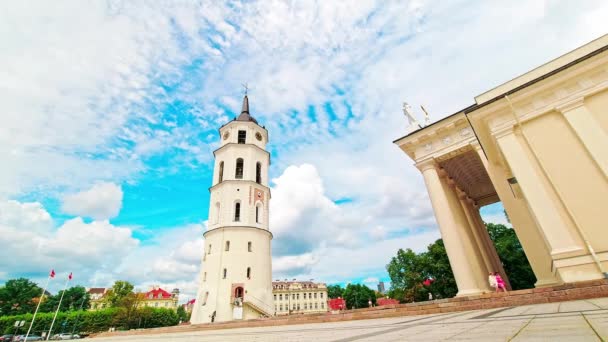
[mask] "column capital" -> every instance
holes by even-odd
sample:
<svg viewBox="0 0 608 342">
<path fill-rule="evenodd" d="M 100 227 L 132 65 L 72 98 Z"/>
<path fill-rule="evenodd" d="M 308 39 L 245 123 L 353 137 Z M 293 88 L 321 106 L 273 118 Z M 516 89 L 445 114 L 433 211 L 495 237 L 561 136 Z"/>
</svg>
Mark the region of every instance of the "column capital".
<svg viewBox="0 0 608 342">
<path fill-rule="evenodd" d="M 421 171 L 419 172 L 424 172 L 430 169 L 434 169 L 438 171 L 439 171 L 440 168 L 438 164 L 435 159 L 431 158 L 421 161 L 416 163 L 415 166 Z"/>
<path fill-rule="evenodd" d="M 584 97 L 581 97 L 574 99 L 559 105 L 555 107 L 556 110 L 563 114 L 578 108 L 582 106 L 584 106 Z"/>
</svg>

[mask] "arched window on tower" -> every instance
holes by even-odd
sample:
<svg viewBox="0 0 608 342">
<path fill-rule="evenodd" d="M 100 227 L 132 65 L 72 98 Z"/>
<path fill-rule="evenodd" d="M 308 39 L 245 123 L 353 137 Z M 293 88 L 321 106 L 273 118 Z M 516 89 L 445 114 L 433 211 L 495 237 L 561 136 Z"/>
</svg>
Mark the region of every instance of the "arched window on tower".
<svg viewBox="0 0 608 342">
<path fill-rule="evenodd" d="M 216 202 L 216 206 L 215 204 L 216 209 L 215 218 L 215 222 L 216 224 L 219 223 L 220 219 L 220 211 L 221 207 L 220 202 Z"/>
<path fill-rule="evenodd" d="M 248 243 L 248 252 L 252 252 L 252 243 L 250 240 Z"/>
<path fill-rule="evenodd" d="M 256 204 L 255 213 L 255 217 L 256 223 L 261 223 L 262 221 L 262 216 L 263 208 L 261 203 L 257 203 L 259 204 Z"/>
<path fill-rule="evenodd" d="M 225 267 L 223 270 L 223 279 L 226 279 L 227 275 L 227 270 Z"/>
<path fill-rule="evenodd" d="M 243 168 L 244 162 L 242 158 L 238 158 L 236 161 L 236 165 L 235 176 L 236 179 L 243 179 Z"/>
<path fill-rule="evenodd" d="M 225 251 L 229 251 L 230 247 L 230 241 L 226 241 L 225 247 Z"/>
<path fill-rule="evenodd" d="M 261 176 L 261 167 L 262 167 L 260 162 L 257 162 L 256 165 L 256 182 L 259 184 L 261 184 L 262 181 Z"/>
<path fill-rule="evenodd" d="M 221 161 L 219 165 L 219 179 L 218 183 L 221 183 L 223 180 L 224 162 L 225 161 Z"/>
<path fill-rule="evenodd" d="M 236 202 L 238 203 L 235 203 L 235 210 L 234 217 L 234 221 L 240 221 L 240 212 L 241 206 L 240 202 Z"/>
<path fill-rule="evenodd" d="M 250 279 L 251 277 L 251 269 L 249 266 L 247 269 L 246 276 L 247 274 L 247 279 Z"/>
</svg>

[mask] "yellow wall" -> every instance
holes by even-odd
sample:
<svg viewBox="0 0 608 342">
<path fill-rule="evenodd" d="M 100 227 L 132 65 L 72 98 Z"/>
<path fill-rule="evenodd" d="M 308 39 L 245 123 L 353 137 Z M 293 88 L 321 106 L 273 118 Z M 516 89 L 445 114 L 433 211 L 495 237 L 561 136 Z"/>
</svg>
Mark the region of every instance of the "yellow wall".
<svg viewBox="0 0 608 342">
<path fill-rule="evenodd" d="M 585 99 L 585 105 L 606 133 L 608 134 L 608 90 L 603 90 L 605 91 L 600 92 Z"/>
<path fill-rule="evenodd" d="M 599 252 L 608 249 L 608 239 L 604 235 L 605 216 L 608 200 L 608 184 L 600 170 L 590 156 L 561 113 L 553 112 L 542 116 L 525 124 L 524 130 L 532 148 L 546 172 L 550 182 L 571 215 L 571 218 L 578 227 L 584 227 L 594 249 Z"/>
</svg>

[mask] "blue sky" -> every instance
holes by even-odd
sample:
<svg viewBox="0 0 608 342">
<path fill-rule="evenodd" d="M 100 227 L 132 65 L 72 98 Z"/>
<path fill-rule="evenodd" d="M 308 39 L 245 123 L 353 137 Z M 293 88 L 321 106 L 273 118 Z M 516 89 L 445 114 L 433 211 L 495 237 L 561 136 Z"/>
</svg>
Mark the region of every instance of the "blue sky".
<svg viewBox="0 0 608 342">
<path fill-rule="evenodd" d="M 79 284 L 105 286 L 117 279 L 128 279 L 142 289 L 152 284 L 181 288 L 186 297 L 195 293 L 208 206 L 214 148 L 218 145 L 217 128 L 238 114 L 243 93 L 241 84 L 249 83 L 251 112 L 270 132 L 272 194 L 273 268 L 275 278 L 313 279 L 335 283 L 388 281 L 384 267 L 400 247 L 421 251 L 439 235 L 420 174 L 391 141 L 405 133 L 406 121 L 401 112 L 402 101 L 425 106 L 435 121 L 472 103 L 474 96 L 605 33 L 608 8 L 604 1 L 586 1 L 573 7 L 570 1 L 533 1 L 499 3 L 480 1 L 396 1 L 316 2 L 312 1 L 148 2 L 104 1 L 25 4 L 17 2 L 2 5 L 0 31 L 4 51 L 0 56 L 0 99 L 3 107 L 0 141 L 0 281 L 23 275 L 40 281 L 51 267 L 63 275 L 73 271 Z M 482 209 L 486 221 L 505 222 L 500 204 Z"/>
</svg>

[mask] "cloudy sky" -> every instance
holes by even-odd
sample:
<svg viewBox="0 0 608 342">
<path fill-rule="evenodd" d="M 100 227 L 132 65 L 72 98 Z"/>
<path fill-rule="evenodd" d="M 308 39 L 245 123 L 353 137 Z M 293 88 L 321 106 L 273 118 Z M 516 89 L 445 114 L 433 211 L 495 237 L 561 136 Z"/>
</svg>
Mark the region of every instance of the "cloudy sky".
<svg viewBox="0 0 608 342">
<path fill-rule="evenodd" d="M 384 267 L 399 247 L 421 250 L 439 236 L 421 176 L 392 141 L 405 133 L 406 121 L 400 109 L 405 99 L 415 108 L 423 103 L 435 121 L 472 103 L 474 96 L 608 32 L 608 3 L 604 1 L 540 1 L 536 0 L 492 1 L 289 1 L 55 1 L 51 2 L 3 1 L 0 9 L 0 282 L 20 275 L 42 281 L 51 267 L 62 277 L 72 270 L 77 284 L 105 286 L 117 279 L 127 279 L 143 289 L 152 284 L 181 288 L 187 298 L 195 293 L 208 207 L 213 150 L 218 146 L 217 128 L 234 117 L 242 99 L 242 83 L 249 82 L 251 112 L 270 132 L 272 194 L 271 220 L 274 278 L 294 278 L 333 282 L 363 282 L 373 286 L 379 280 L 388 280 Z M 499 205 L 484 209 L 485 220 L 504 221 Z"/>
</svg>

